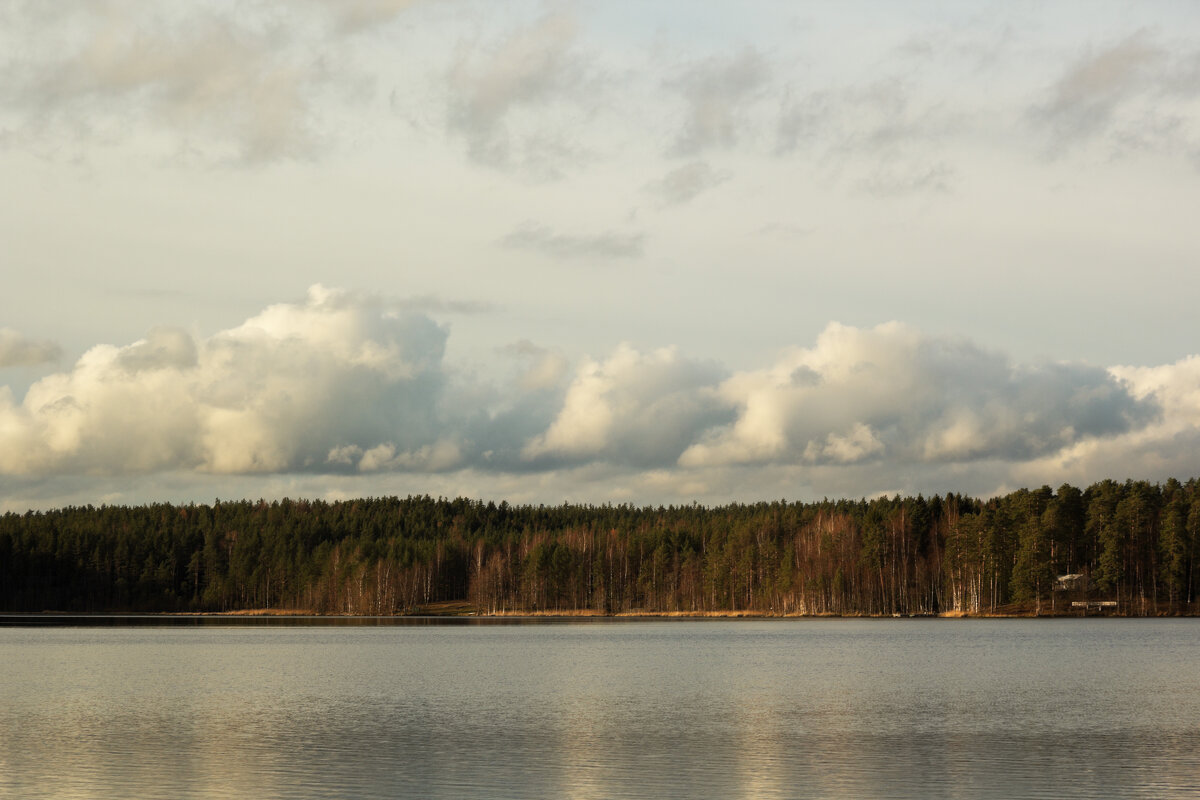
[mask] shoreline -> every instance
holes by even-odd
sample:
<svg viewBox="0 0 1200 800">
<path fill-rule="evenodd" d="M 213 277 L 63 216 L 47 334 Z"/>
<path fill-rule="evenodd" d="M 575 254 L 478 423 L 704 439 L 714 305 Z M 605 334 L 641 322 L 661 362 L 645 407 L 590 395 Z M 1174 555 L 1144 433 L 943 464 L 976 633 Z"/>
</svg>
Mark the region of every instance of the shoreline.
<svg viewBox="0 0 1200 800">
<path fill-rule="evenodd" d="M 1011 612 L 972 613 L 957 611 L 940 612 L 936 614 L 786 613 L 782 614 L 749 610 L 687 611 L 654 611 L 636 610 L 608 613 L 588 609 L 516 610 L 485 613 L 463 608 L 445 609 L 435 605 L 397 614 L 351 614 L 321 613 L 306 609 L 243 609 L 226 611 L 170 612 L 142 611 L 80 611 L 46 610 L 36 612 L 0 611 L 0 617 L 19 618 L 190 618 L 253 619 L 276 618 L 357 619 L 476 619 L 615 620 L 690 620 L 709 619 L 742 620 L 901 619 L 1063 619 L 1108 618 L 1137 619 L 1198 618 L 1200 613 L 1163 613 L 1151 614 L 1060 612 L 1055 613 Z"/>
</svg>

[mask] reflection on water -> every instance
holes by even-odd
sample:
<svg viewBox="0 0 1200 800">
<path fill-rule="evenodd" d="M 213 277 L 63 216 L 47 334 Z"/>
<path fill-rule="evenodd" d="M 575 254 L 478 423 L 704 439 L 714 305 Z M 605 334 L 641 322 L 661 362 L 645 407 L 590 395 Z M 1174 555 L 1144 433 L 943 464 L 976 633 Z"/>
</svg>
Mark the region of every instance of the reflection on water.
<svg viewBox="0 0 1200 800">
<path fill-rule="evenodd" d="M 0 628 L 0 797 L 519 797 L 523 798 L 1072 797 L 1179 797 L 1200 795 L 1200 623 L 1190 620 L 838 621 L 744 620 L 532 625 L 223 626 Z"/>
</svg>

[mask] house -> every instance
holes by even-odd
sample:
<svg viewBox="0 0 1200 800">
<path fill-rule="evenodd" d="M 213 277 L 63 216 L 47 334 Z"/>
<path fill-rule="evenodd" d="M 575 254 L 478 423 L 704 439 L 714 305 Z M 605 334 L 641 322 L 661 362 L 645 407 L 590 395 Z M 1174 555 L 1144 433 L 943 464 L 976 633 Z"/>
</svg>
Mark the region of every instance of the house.
<svg viewBox="0 0 1200 800">
<path fill-rule="evenodd" d="M 1074 573 L 1057 576 L 1054 588 L 1055 591 L 1087 591 L 1088 587 L 1088 575 L 1081 573 Z"/>
</svg>

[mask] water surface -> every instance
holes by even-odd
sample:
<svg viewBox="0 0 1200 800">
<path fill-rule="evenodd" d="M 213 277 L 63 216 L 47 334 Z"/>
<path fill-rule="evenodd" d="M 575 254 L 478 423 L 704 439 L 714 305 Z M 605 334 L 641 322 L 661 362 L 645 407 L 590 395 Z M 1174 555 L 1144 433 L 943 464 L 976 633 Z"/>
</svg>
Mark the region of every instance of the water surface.
<svg viewBox="0 0 1200 800">
<path fill-rule="evenodd" d="M 162 623 L 74 627 L 0 627 L 0 797 L 757 798 L 1200 797 L 1200 620 L 1065 620 L 680 620 L 562 624 L 361 624 L 357 625 Z"/>
</svg>

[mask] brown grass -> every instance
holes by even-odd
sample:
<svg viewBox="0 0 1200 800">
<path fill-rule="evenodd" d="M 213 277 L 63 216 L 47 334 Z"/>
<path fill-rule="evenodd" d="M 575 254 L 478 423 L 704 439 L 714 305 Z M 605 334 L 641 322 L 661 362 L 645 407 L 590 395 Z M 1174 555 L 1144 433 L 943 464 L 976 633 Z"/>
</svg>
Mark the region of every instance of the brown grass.
<svg viewBox="0 0 1200 800">
<path fill-rule="evenodd" d="M 783 613 L 755 610 L 666 611 L 635 610 L 607 613 L 594 609 L 544 609 L 542 610 L 510 610 L 478 615 L 482 616 L 511 617 L 601 617 L 624 618 L 744 618 L 751 619 L 837 617 L 864 617 L 870 615 L 858 614 L 849 614 L 841 615 L 829 613 L 817 614 Z"/>
<path fill-rule="evenodd" d="M 427 604 L 418 607 L 412 611 L 410 615 L 427 616 L 471 616 L 476 615 L 475 606 L 466 600 L 452 600 L 450 601 L 440 601 Z"/>
<path fill-rule="evenodd" d="M 315 612 L 309 609 L 281 608 L 268 608 L 264 609 L 244 609 L 215 612 L 173 612 L 167 615 L 180 616 L 318 616 Z"/>
<path fill-rule="evenodd" d="M 785 613 L 757 610 L 673 611 L 655 611 L 640 609 L 610 613 L 594 609 L 505 610 L 491 613 L 481 612 L 466 599 L 428 603 L 401 616 L 557 617 L 566 618 L 601 617 L 626 618 L 722 618 L 726 619 L 805 618 L 829 617 L 836 618 L 891 618 L 891 614 L 873 615 L 861 613 L 834 614 L 830 613 L 815 614 Z M 183 612 L 168 615 L 196 616 L 348 616 L 344 614 L 320 614 L 310 609 L 288 608 L 270 608 L 266 609 L 247 609 L 219 612 Z M 941 618 L 1026 618 L 1035 616 L 1034 605 L 1014 603 L 999 607 L 993 612 L 943 611 L 935 616 Z M 1059 605 L 1052 615 L 1049 604 L 1043 603 L 1041 616 L 1076 617 L 1085 616 L 1082 612 Z M 1169 607 L 1162 603 L 1154 615 L 1196 615 L 1196 607 L 1182 609 Z M 1130 616 L 1123 608 L 1120 614 L 1108 612 L 1103 616 Z"/>
</svg>

